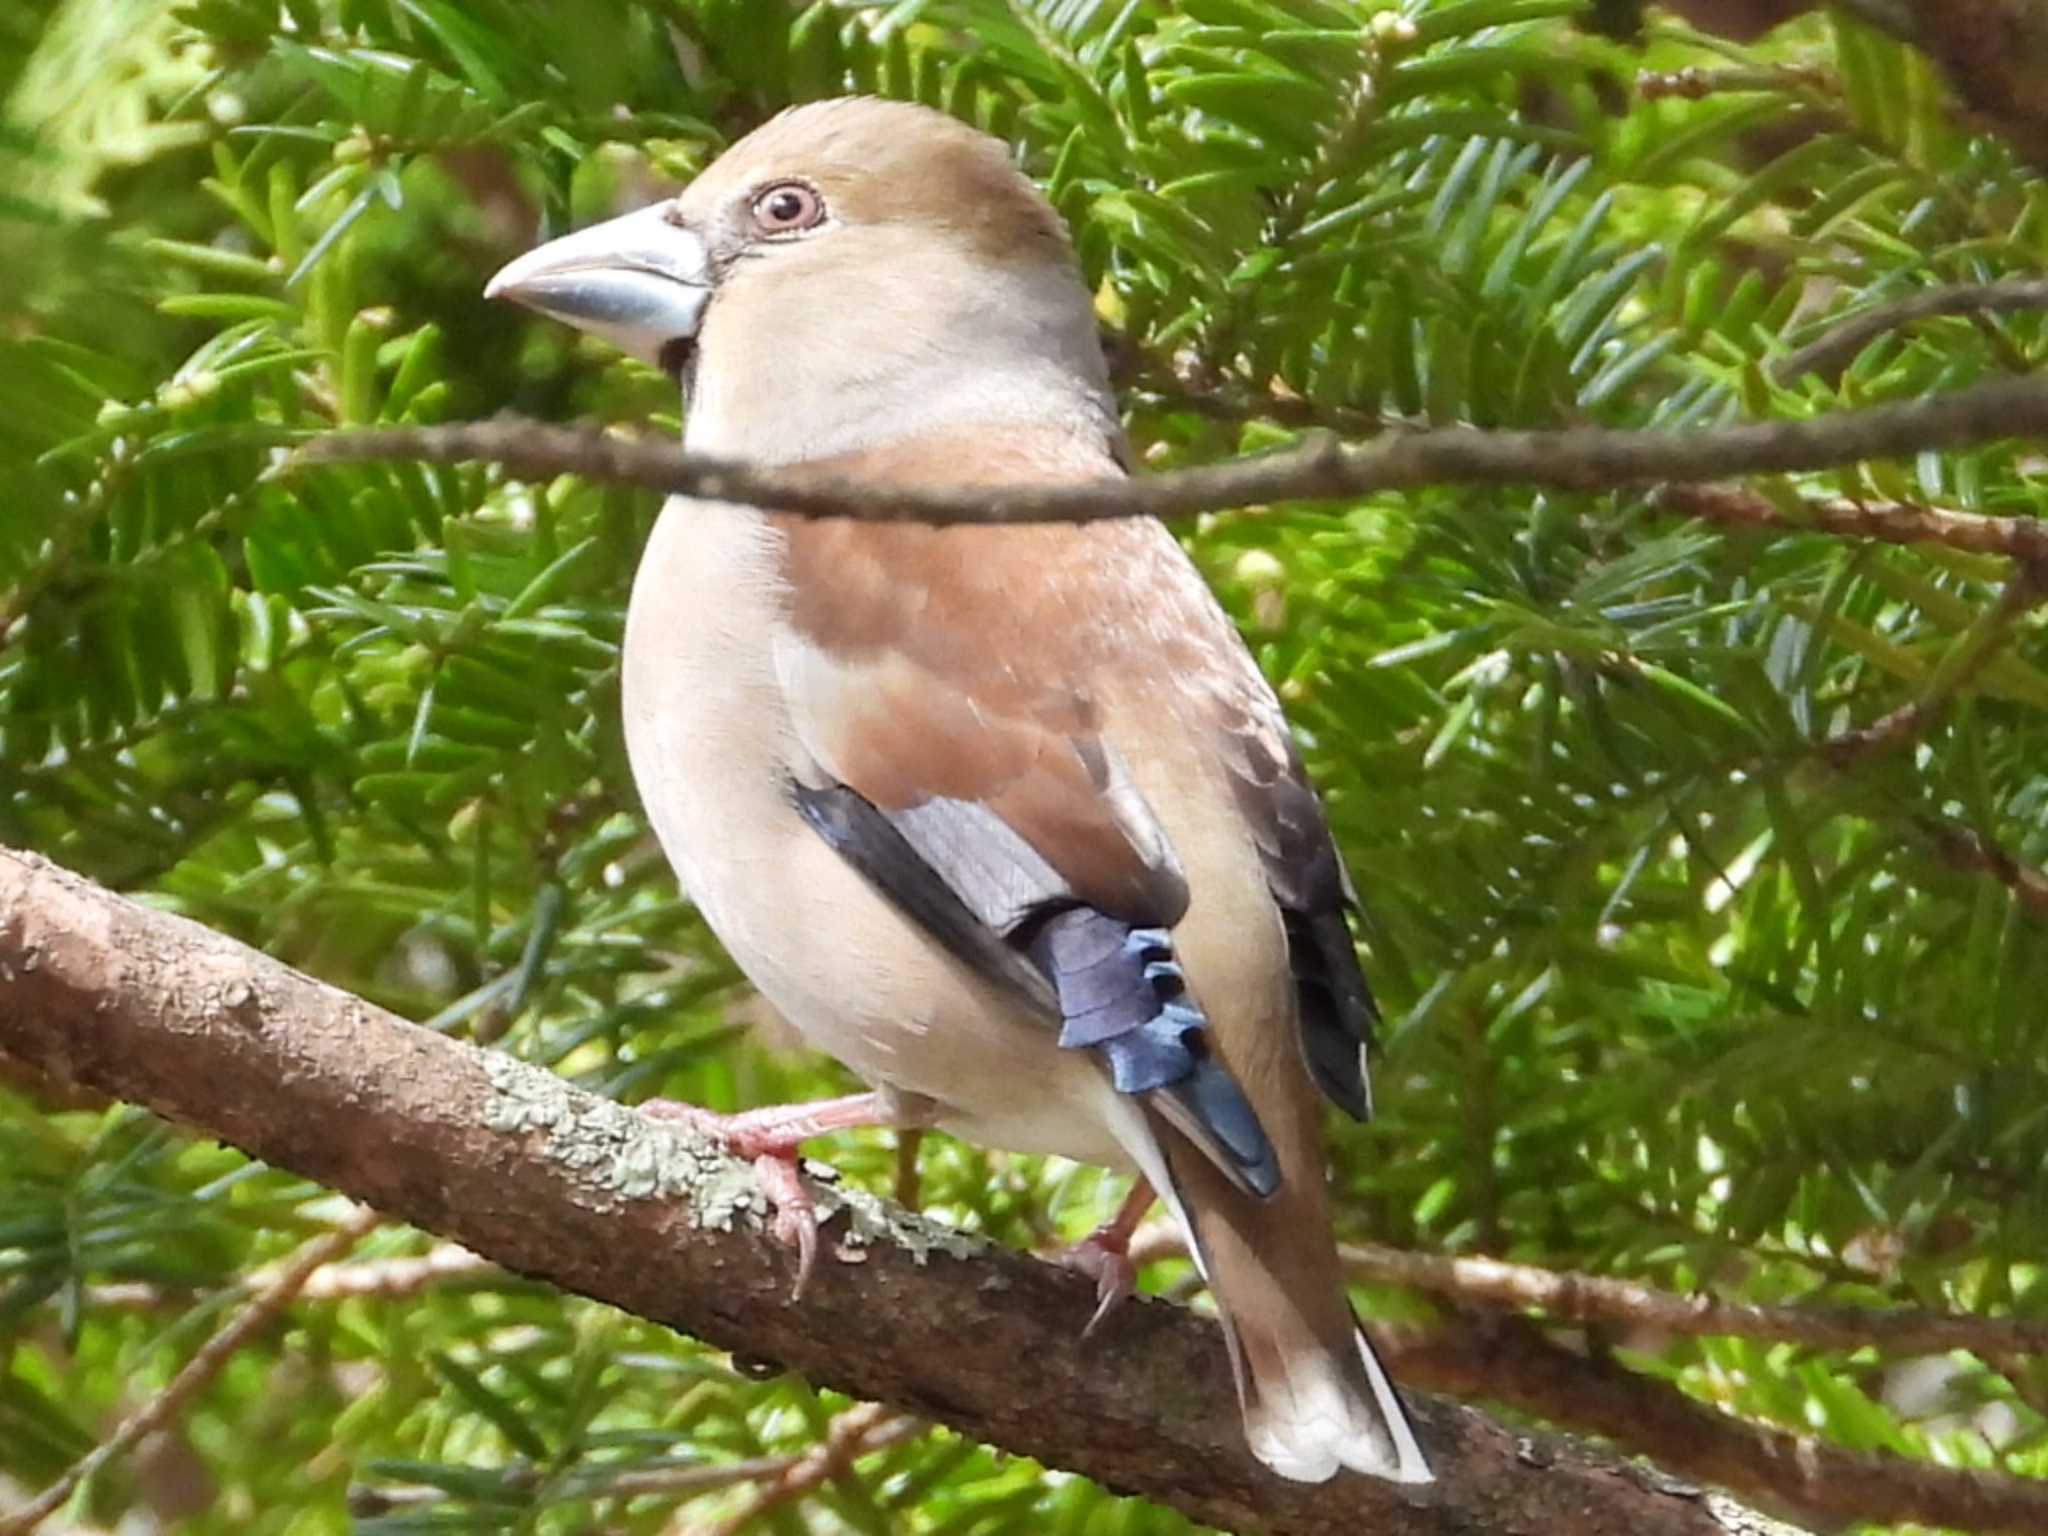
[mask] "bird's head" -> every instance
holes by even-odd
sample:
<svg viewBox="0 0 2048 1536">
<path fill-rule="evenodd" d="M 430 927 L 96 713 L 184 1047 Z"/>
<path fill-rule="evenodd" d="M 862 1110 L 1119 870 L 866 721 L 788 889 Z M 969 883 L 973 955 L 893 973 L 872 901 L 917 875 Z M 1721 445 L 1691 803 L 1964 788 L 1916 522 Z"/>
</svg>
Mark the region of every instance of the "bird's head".
<svg viewBox="0 0 2048 1536">
<path fill-rule="evenodd" d="M 686 441 L 693 449 L 779 463 L 855 451 L 935 428 L 1063 418 L 1113 432 L 1115 421 L 1091 305 L 1061 219 L 993 139 L 931 109 L 871 98 L 843 98 L 790 109 L 736 143 L 676 198 L 549 242 L 506 265 L 485 289 L 587 330 L 676 376 L 691 396 Z"/>
</svg>

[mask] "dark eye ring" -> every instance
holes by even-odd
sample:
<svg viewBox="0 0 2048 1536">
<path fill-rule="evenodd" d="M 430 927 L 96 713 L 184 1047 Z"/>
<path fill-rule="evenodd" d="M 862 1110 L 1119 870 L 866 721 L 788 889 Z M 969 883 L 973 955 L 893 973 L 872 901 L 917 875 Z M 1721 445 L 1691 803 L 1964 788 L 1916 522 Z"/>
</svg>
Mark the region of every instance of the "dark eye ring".
<svg viewBox="0 0 2048 1536">
<path fill-rule="evenodd" d="M 763 190 L 754 198 L 751 208 L 753 221 L 760 234 L 771 236 L 800 233 L 818 225 L 824 217 L 824 205 L 817 192 L 805 183 L 791 181 L 775 184 Z"/>
</svg>

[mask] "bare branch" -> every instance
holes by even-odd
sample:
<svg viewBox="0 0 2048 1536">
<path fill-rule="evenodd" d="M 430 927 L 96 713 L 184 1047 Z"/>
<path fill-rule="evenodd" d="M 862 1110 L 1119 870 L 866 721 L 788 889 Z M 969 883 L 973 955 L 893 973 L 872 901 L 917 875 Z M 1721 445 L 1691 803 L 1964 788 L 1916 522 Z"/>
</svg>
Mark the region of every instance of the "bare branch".
<svg viewBox="0 0 2048 1536">
<path fill-rule="evenodd" d="M 503 1284 L 507 1278 L 501 1268 L 453 1243 L 441 1243 L 424 1253 L 332 1263 L 314 1271 L 297 1290 L 297 1300 L 308 1302 L 336 1301 L 365 1297 L 387 1298 L 410 1295 L 430 1287 L 451 1288 L 467 1284 Z M 193 1292 L 139 1282 L 88 1283 L 82 1291 L 86 1307 L 146 1311 L 191 1304 Z M 280 1269 L 272 1264 L 250 1274 L 245 1283 L 249 1289 L 262 1290 Z M 0 1055 L 0 1067 L 11 1059 Z"/>
<path fill-rule="evenodd" d="M 1810 372 L 1830 377 L 1838 374 L 1871 340 L 1921 319 L 1938 316 L 2001 313 L 2048 309 L 2048 278 L 2016 278 L 1980 284 L 1947 285 L 1924 289 L 1900 300 L 1866 309 L 1834 325 L 1815 340 L 1779 360 L 1771 370 L 1779 381 L 1791 382 Z"/>
<path fill-rule="evenodd" d="M 300 1293 L 306 1301 L 335 1301 L 366 1297 L 390 1297 L 410 1295 L 430 1286 L 448 1286 L 451 1282 L 503 1278 L 500 1268 L 456 1243 L 443 1243 L 422 1254 L 362 1260 L 329 1265 L 309 1275 Z M 263 1285 L 265 1272 L 259 1271 L 252 1283 Z"/>
<path fill-rule="evenodd" d="M 1287 451 L 1127 480 L 1021 486 L 878 486 L 824 476 L 800 466 L 764 468 L 684 452 L 674 443 L 514 420 L 332 433 L 306 443 L 295 465 L 383 459 L 438 462 L 491 461 L 530 479 L 573 473 L 595 480 L 767 507 L 794 514 L 940 523 L 1074 522 L 1146 514 L 1168 518 L 1277 501 L 1350 497 L 1435 484 L 1529 484 L 1584 491 L 1759 473 L 1804 471 L 2048 433 L 2048 378 L 1996 380 L 1942 395 L 1795 420 L 1775 420 L 1682 431 L 1582 428 L 1551 432 L 1451 429 L 1391 434 L 1351 446 L 1318 434 Z"/>
<path fill-rule="evenodd" d="M 591 1498 L 621 1499 L 648 1496 L 688 1497 L 745 1483 L 760 1483 L 787 1477 L 805 1461 L 806 1453 L 632 1466 L 591 1481 L 577 1490 Z M 440 1503 L 451 1497 L 445 1489 L 420 1484 L 381 1484 L 351 1488 L 348 1499 L 349 1512 L 360 1519 Z M 506 1488 L 534 1493 L 547 1474 L 545 1468 L 517 1463 L 499 1469 Z"/>
<path fill-rule="evenodd" d="M 813 1382 L 948 1424 L 963 1434 L 1158 1500 L 1213 1526 L 1294 1536 L 1454 1536 L 1481 1529 L 1582 1536 L 1724 1536 L 1738 1527 L 1706 1502 L 1565 1441 L 1514 1430 L 1476 1411 L 1419 1399 L 1414 1410 L 1441 1477 L 1423 1490 L 1357 1477 L 1309 1487 L 1275 1480 L 1244 1449 L 1227 1359 L 1213 1323 L 1157 1301 L 1128 1304 L 1109 1338 L 1081 1339 L 1095 1294 L 1087 1279 L 1011 1251 L 987 1247 L 857 1192 L 821 1187 L 828 1241 L 802 1304 L 788 1302 L 792 1254 L 759 1228 L 762 1205 L 749 1168 L 720 1151 L 509 1058 L 418 1028 L 184 919 L 133 904 L 33 856 L 0 850 L 0 1048 L 51 1075 L 139 1102 L 470 1248 L 507 1267 L 802 1372 Z"/>
<path fill-rule="evenodd" d="M 1653 498 L 1663 508 L 1729 526 L 1747 526 L 1791 531 L 1806 530 L 1905 545 L 1934 544 L 1969 552 L 2007 556 L 2029 565 L 2048 566 L 2048 519 L 1976 514 L 1911 503 L 1865 501 L 1838 497 L 1803 501 L 1791 512 L 1758 491 L 1739 487 L 1694 483 L 1663 486 Z"/>
<path fill-rule="evenodd" d="M 1669 99 L 1699 100 L 1715 94 L 1794 91 L 1810 95 L 1818 94 L 1831 84 L 1830 76 L 1816 67 L 1787 64 L 1709 68 L 1691 65 L 1674 71 L 1640 70 L 1635 80 L 1637 94 L 1646 101 Z"/>
<path fill-rule="evenodd" d="M 1300 430 L 1321 428 L 1356 438 L 1372 437 L 1403 423 L 1371 410 L 1311 400 L 1296 393 L 1275 375 L 1263 389 L 1237 378 L 1214 379 L 1189 349 L 1166 355 L 1152 352 L 1125 334 L 1105 328 L 1101 338 L 1113 388 L 1126 401 L 1155 410 L 1189 413 L 1232 425 L 1264 420 Z"/>
<path fill-rule="evenodd" d="M 1833 1306 L 1771 1306 L 1676 1293 L 1628 1280 L 1544 1268 L 1481 1257 L 1453 1257 L 1355 1243 L 1341 1250 L 1347 1271 L 1360 1280 L 1414 1287 L 1470 1305 L 1542 1312 L 1559 1321 L 1618 1324 L 1689 1335 L 1728 1336 L 1799 1343 L 1820 1349 L 1854 1350 L 1871 1346 L 1890 1353 L 1970 1350 L 1988 1358 L 2016 1353 L 2048 1353 L 2048 1320 L 1971 1316 L 1912 1308 L 1884 1309 Z"/>
<path fill-rule="evenodd" d="M 2010 850 L 1986 836 L 1969 828 L 1931 816 L 1916 817 L 1915 824 L 1950 864 L 1965 871 L 1986 874 L 2006 885 L 2025 912 L 2037 920 L 2048 921 L 2048 873 L 2020 861 Z"/>
</svg>

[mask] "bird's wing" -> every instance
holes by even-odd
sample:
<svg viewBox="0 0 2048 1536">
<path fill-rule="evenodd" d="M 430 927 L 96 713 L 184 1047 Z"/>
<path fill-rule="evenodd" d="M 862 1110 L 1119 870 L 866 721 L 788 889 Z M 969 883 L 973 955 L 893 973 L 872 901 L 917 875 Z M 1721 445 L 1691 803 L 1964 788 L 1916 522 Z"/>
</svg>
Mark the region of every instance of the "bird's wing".
<svg viewBox="0 0 2048 1536">
<path fill-rule="evenodd" d="M 1091 682 L 1110 637 L 1096 559 L 1112 558 L 1118 534 L 1071 528 L 951 528 L 782 517 L 788 621 L 774 642 L 775 666 L 795 730 L 793 798 L 814 829 L 957 958 L 1040 1005 L 1066 1045 L 1095 1051 L 1119 1089 L 1143 1096 L 1235 1180 L 1261 1194 L 1276 1186 L 1277 1166 L 1256 1113 L 1208 1045 L 1208 1021 L 1183 986 L 1169 931 L 1188 909 L 1188 884 L 1166 833 L 1101 724 Z M 869 463 L 849 472 L 905 471 Z"/>
<path fill-rule="evenodd" d="M 1320 800 L 1306 774 L 1276 701 L 1262 683 L 1217 693 L 1211 704 L 1215 739 L 1242 816 L 1257 845 L 1269 887 L 1282 915 L 1298 1002 L 1297 1021 L 1308 1066 L 1321 1091 L 1340 1108 L 1360 1120 L 1369 1118 L 1371 1101 L 1364 1056 L 1379 1015 L 1360 965 L 1345 915 L 1358 899 L 1330 832 Z"/>
</svg>

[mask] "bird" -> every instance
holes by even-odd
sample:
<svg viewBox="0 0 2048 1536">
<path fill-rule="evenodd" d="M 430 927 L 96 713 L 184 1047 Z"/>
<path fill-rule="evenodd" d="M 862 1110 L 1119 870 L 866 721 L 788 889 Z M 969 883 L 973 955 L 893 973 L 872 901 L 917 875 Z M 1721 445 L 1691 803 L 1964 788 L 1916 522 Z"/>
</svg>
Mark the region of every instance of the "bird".
<svg viewBox="0 0 2048 1536">
<path fill-rule="evenodd" d="M 1280 1477 L 1320 1483 L 1346 1469 L 1410 1484 L 1433 1479 L 1407 1412 L 1352 1315 L 1333 1239 L 1317 1092 L 1360 1119 L 1371 1110 L 1364 1054 L 1375 1012 L 1346 918 L 1356 896 L 1276 695 L 1188 554 L 1157 519 L 947 525 L 850 514 L 816 517 L 676 496 L 660 511 L 633 580 L 621 660 L 625 735 L 633 778 L 658 840 L 694 905 L 751 982 L 803 1037 L 870 1085 L 860 1095 L 721 1115 L 681 1105 L 667 1110 L 752 1159 L 807 1275 L 817 1240 L 795 1153 L 803 1139 L 857 1126 L 934 1127 L 990 1147 L 1067 1157 L 1137 1174 L 1130 1198 L 1074 1255 L 1099 1281 L 1097 1318 L 1130 1286 L 1129 1236 L 1157 1193 L 1184 1234 L 1223 1323 L 1250 1451 Z M 685 394 L 684 449 L 840 485 L 984 489 L 1125 480 L 1132 466 L 1089 292 L 1065 223 L 998 140 L 940 111 L 874 97 L 844 97 L 789 107 L 732 144 L 675 197 L 551 240 L 505 264 L 484 290 L 596 335 L 667 373 Z"/>
</svg>

